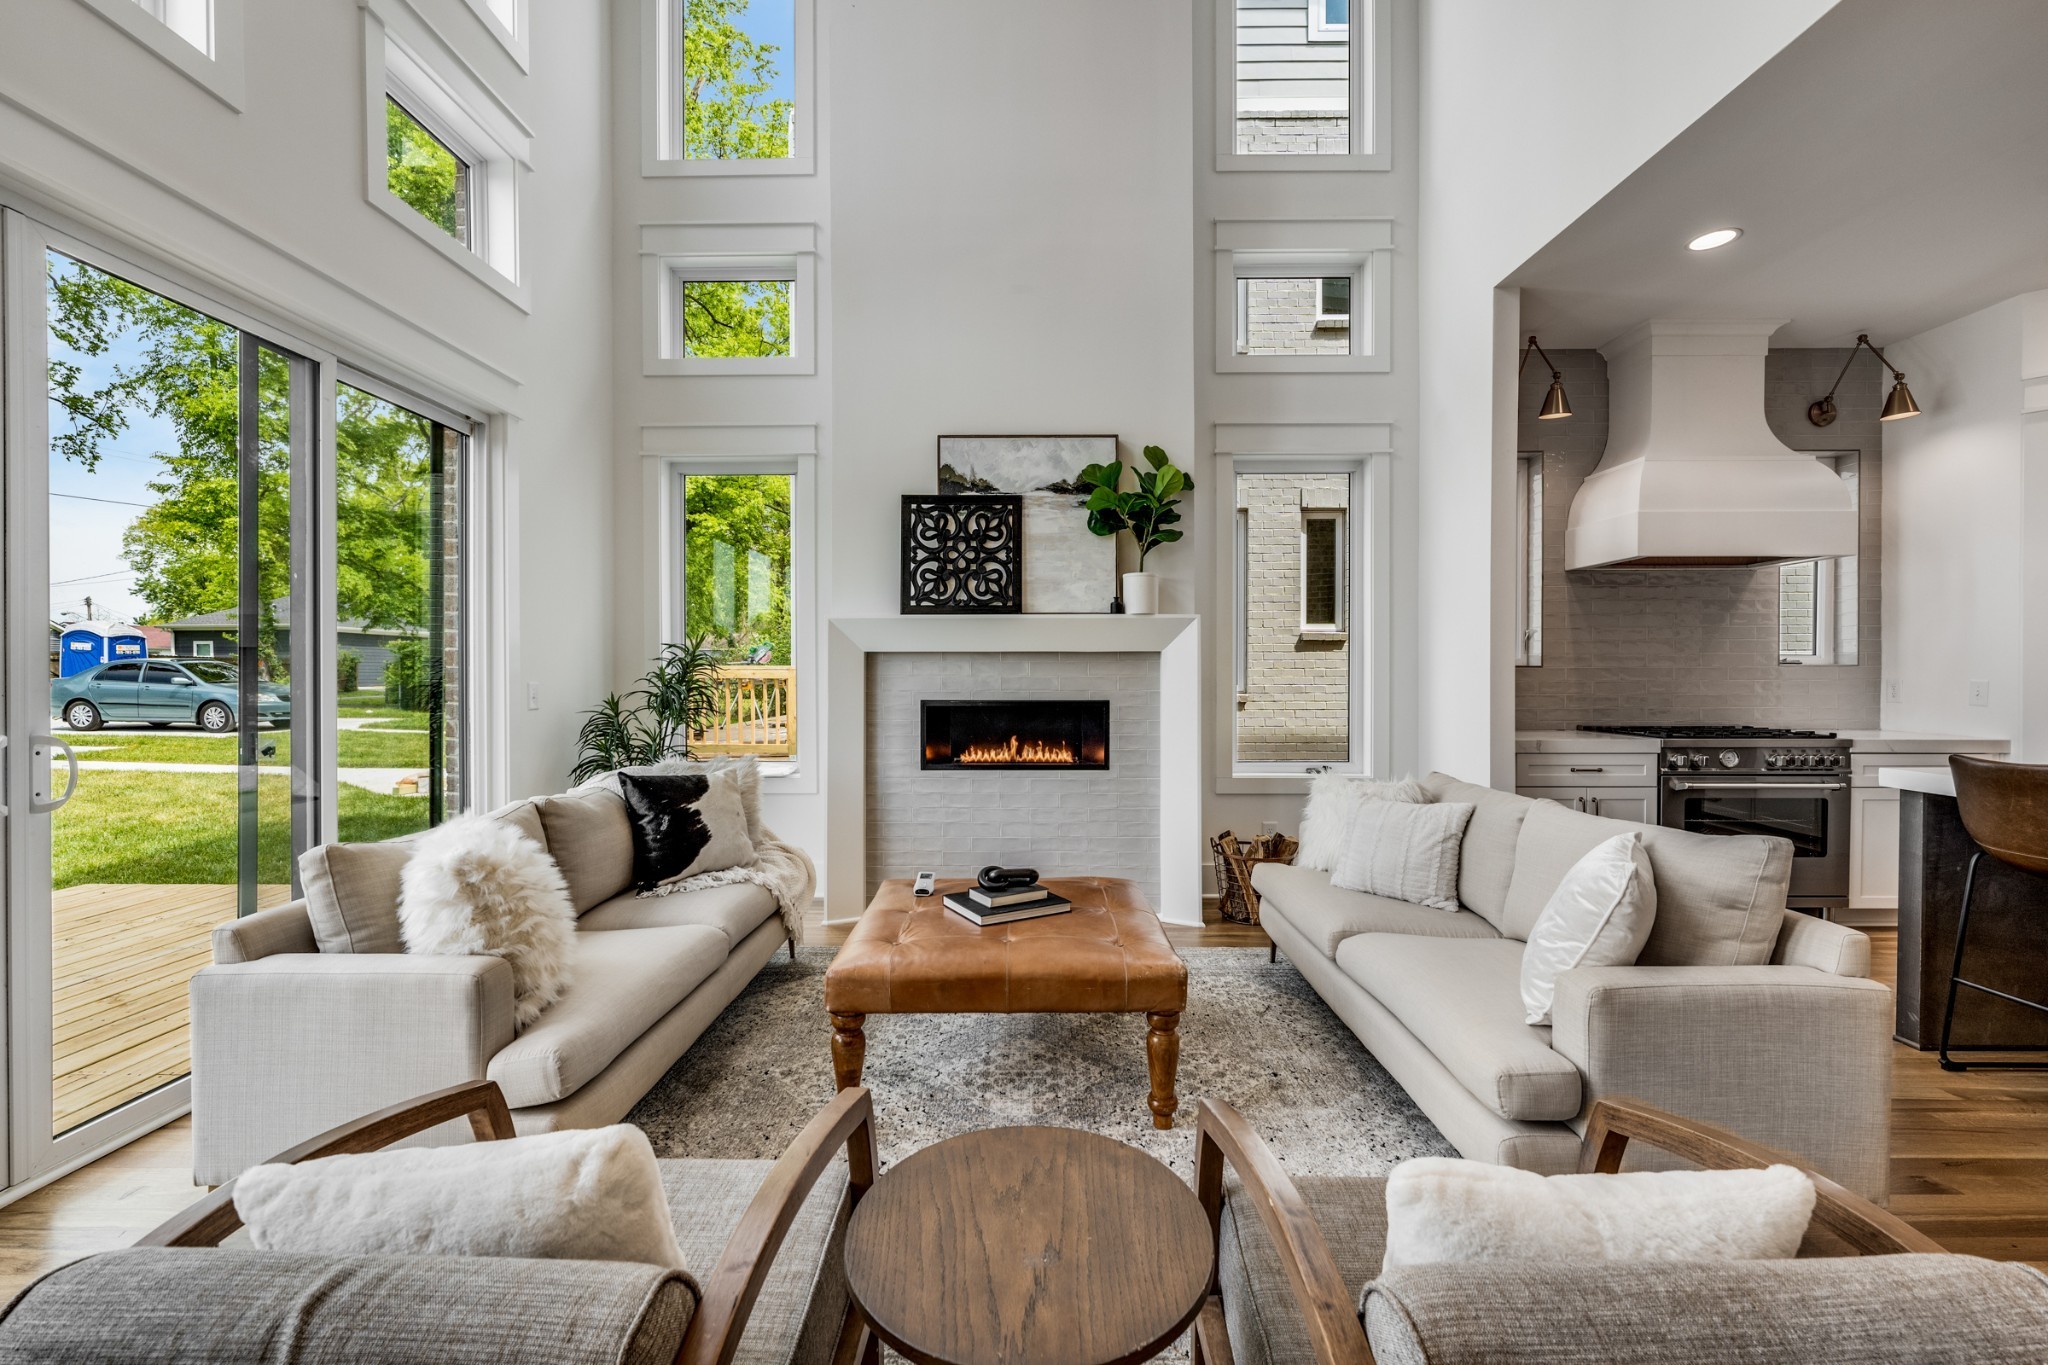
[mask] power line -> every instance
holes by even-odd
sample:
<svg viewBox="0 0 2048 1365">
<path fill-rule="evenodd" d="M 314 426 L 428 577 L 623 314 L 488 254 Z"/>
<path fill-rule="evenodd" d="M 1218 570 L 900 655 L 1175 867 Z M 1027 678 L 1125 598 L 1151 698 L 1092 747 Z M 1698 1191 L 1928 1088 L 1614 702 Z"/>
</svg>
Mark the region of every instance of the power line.
<svg viewBox="0 0 2048 1365">
<path fill-rule="evenodd" d="M 120 505 L 149 509 L 156 505 L 138 502 L 64 493 L 52 492 L 47 495 L 53 498 L 62 498 L 114 505 Z"/>
</svg>

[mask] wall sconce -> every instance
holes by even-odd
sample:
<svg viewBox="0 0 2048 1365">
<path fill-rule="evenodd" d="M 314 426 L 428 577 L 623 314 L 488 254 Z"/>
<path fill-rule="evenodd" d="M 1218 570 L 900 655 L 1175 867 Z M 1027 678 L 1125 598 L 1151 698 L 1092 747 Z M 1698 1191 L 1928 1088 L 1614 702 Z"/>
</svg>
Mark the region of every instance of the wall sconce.
<svg viewBox="0 0 2048 1365">
<path fill-rule="evenodd" d="M 1893 375 L 1895 382 L 1883 405 L 1879 421 L 1890 421 L 1917 415 L 1921 412 L 1907 386 L 1903 373 L 1890 366 L 1883 353 L 1872 343 L 1866 334 L 1859 334 L 1851 356 L 1826 395 L 1809 406 L 1807 414 L 1812 425 L 1823 427 L 1832 424 L 1839 415 L 1834 399 L 1835 393 L 1860 349 L 1867 347 Z"/>
<path fill-rule="evenodd" d="M 1537 416 L 1538 420 L 1554 420 L 1569 417 L 1573 415 L 1561 383 L 1561 373 L 1540 346 L 1535 336 L 1531 335 L 1522 354 L 1518 374 L 1525 369 L 1528 356 L 1532 348 L 1551 369 L 1552 380 Z"/>
</svg>

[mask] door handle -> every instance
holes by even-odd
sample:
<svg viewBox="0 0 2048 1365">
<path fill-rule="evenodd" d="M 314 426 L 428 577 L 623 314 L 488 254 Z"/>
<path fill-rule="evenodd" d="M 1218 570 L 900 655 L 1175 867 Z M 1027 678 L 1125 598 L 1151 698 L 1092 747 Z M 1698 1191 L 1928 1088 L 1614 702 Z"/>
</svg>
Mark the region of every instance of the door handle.
<svg viewBox="0 0 2048 1365">
<path fill-rule="evenodd" d="M 62 750 L 68 766 L 67 784 L 62 795 L 53 800 L 45 800 L 45 793 L 39 790 L 32 790 L 30 807 L 33 814 L 45 814 L 54 812 L 68 802 L 75 792 L 78 783 L 79 767 L 75 754 L 67 742 L 54 736 L 36 736 L 32 759 L 40 758 L 45 750 L 52 747 Z"/>
<path fill-rule="evenodd" d="M 1568 771 L 1574 773 L 1605 773 L 1605 767 L 1582 767 L 1574 766 L 1568 768 Z"/>
<path fill-rule="evenodd" d="M 1667 783 L 1672 791 L 1713 790 L 1768 792 L 1809 790 L 1843 790 L 1847 785 L 1840 782 L 1743 782 L 1737 781 L 1701 782 L 1672 778 Z"/>
</svg>

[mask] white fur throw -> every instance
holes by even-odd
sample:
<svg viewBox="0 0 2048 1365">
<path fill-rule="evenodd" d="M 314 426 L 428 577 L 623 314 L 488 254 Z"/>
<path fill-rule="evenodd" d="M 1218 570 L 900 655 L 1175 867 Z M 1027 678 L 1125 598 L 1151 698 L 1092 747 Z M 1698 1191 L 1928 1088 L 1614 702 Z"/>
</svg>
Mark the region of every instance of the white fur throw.
<svg viewBox="0 0 2048 1365">
<path fill-rule="evenodd" d="M 568 983 L 576 916 L 567 885 L 556 863 L 541 845 L 512 827 L 479 814 L 456 818 L 420 836 L 402 873 L 398 913 L 406 951 L 417 954 L 458 956 L 487 955 L 505 958 L 513 974 L 515 1028 L 524 1029 L 561 996 Z"/>
<path fill-rule="evenodd" d="M 1295 865 L 1325 871 L 1334 869 L 1359 806 L 1370 799 L 1428 805 L 1434 798 L 1413 778 L 1384 781 L 1327 772 L 1312 779 L 1303 815 Z"/>
<path fill-rule="evenodd" d="M 1425 1263 L 1512 1260 L 1696 1260 L 1787 1259 L 1794 1257 L 1808 1227 L 1815 1201 L 1815 1189 L 1805 1173 L 1785 1164 L 1758 1170 L 1640 1172 L 1551 1176 L 1463 1159 L 1423 1158 L 1397 1164 L 1388 1179 L 1385 1267 Z"/>
<path fill-rule="evenodd" d="M 257 1249 L 337 1255 L 372 1254 L 482 1256 L 639 1262 L 685 1269 L 650 1142 L 639 1128 L 624 1124 L 450 1147 L 400 1149 L 249 1168 L 234 1184 L 234 1204 Z"/>
</svg>

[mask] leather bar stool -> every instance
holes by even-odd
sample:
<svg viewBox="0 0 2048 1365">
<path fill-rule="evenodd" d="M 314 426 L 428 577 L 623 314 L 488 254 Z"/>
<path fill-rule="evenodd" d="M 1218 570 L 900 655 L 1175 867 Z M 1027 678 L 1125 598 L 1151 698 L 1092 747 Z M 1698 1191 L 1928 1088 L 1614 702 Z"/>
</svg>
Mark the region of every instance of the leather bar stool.
<svg viewBox="0 0 2048 1365">
<path fill-rule="evenodd" d="M 1961 820 L 1978 849 L 1969 862 L 1958 920 L 1954 956 L 1940 1039 L 1940 1066 L 1949 1071 L 1967 1071 L 1968 1066 L 1949 1057 L 1952 1051 L 2038 1052 L 2045 1049 L 1978 1045 L 1951 1047 L 1950 1038 L 1959 987 L 1964 987 L 2048 1014 L 2048 1002 L 2025 999 L 1961 976 L 1979 863 L 1987 855 L 2016 869 L 2048 878 L 2048 766 L 1987 760 L 1960 754 L 1949 757 Z M 2048 1070 L 2048 1063 L 1996 1062 L 1974 1064 L 1995 1069 Z M 2048 880 L 2040 882 L 2041 899 L 2028 910 L 2048 917 Z"/>
</svg>

